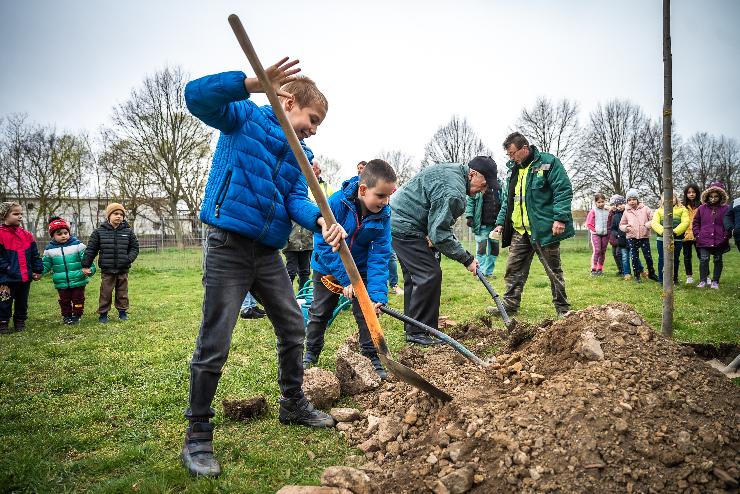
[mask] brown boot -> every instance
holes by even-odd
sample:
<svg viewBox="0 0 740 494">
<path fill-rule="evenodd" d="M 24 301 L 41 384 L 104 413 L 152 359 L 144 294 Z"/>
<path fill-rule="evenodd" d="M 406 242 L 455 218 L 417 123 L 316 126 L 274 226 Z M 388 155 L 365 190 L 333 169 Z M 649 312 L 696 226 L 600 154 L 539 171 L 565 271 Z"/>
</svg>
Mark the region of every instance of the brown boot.
<svg viewBox="0 0 740 494">
<path fill-rule="evenodd" d="M 19 331 L 17 332 L 24 331 L 26 328 L 26 324 L 25 320 L 14 320 L 14 327 L 15 331 Z"/>
</svg>

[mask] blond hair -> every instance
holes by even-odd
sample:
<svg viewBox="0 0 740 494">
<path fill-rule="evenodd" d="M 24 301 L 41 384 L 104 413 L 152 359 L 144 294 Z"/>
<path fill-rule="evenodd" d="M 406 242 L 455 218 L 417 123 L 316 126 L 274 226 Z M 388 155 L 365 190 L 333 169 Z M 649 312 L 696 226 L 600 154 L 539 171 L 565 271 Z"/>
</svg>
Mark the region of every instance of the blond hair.
<svg viewBox="0 0 740 494">
<path fill-rule="evenodd" d="M 280 89 L 293 95 L 295 102 L 302 108 L 314 105 L 320 105 L 326 113 L 328 110 L 328 102 L 325 96 L 317 87 L 315 82 L 311 79 L 305 76 L 297 76 L 295 80 L 283 85 Z"/>
</svg>

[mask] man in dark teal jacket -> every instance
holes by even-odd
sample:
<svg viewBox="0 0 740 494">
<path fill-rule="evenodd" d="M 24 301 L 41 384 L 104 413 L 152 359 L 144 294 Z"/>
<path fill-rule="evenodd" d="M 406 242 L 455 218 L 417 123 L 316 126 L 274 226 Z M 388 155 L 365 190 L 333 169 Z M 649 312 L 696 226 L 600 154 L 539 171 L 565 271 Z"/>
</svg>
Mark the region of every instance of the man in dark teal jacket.
<svg viewBox="0 0 740 494">
<path fill-rule="evenodd" d="M 507 164 L 510 174 L 503 192 L 502 207 L 497 218 L 495 232 L 502 233 L 502 247 L 510 247 L 505 276 L 506 290 L 503 303 L 509 314 L 518 312 L 521 297 L 535 251 L 549 273 L 553 302 L 559 316 L 569 310 L 560 259 L 559 241 L 575 236 L 571 210 L 572 192 L 571 183 L 560 160 L 552 154 L 540 152 L 535 146 L 531 146 L 522 134 L 515 132 L 507 137 L 503 145 L 510 159 Z"/>
<path fill-rule="evenodd" d="M 442 273 L 439 263 L 430 247 L 434 247 L 446 256 L 461 263 L 472 273 L 476 272 L 478 263 L 473 255 L 466 250 L 454 235 L 453 228 L 456 220 L 465 213 L 466 197 L 474 195 L 496 184 L 496 162 L 489 157 L 478 156 L 466 164 L 449 163 L 432 165 L 424 169 L 396 192 L 391 199 L 392 214 L 391 218 L 392 244 L 401 265 L 404 278 L 404 313 L 414 319 L 434 328 L 438 326 Z M 428 345 L 438 342 L 414 326 L 405 324 L 406 341 L 423 345 Z"/>
</svg>

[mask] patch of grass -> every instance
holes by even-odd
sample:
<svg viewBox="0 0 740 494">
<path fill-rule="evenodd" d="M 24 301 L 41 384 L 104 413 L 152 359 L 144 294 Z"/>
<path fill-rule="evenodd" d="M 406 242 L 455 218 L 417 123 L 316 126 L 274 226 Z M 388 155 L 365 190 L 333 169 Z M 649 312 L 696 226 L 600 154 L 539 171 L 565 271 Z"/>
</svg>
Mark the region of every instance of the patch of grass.
<svg viewBox="0 0 740 494">
<path fill-rule="evenodd" d="M 48 277 L 32 286 L 28 331 L 0 337 L 0 485 L 3 491 L 36 492 L 273 492 L 285 483 L 316 484 L 324 467 L 340 463 L 353 452 L 335 432 L 281 426 L 277 420 L 278 389 L 276 380 L 275 337 L 267 319 L 237 322 L 230 355 L 216 397 L 216 451 L 225 471 L 219 480 L 192 480 L 179 464 L 189 380 L 188 366 L 199 324 L 202 295 L 199 249 L 181 251 L 145 252 L 130 275 L 131 321 L 121 322 L 113 315 L 108 325 L 98 324 L 95 312 L 100 277 L 95 276 L 87 288 L 87 313 L 78 326 L 62 326 L 55 293 Z M 740 315 L 736 309 L 740 291 L 740 262 L 736 251 L 726 255 L 721 291 L 710 291 L 679 285 L 676 290 L 675 338 L 681 341 L 740 342 Z M 563 244 L 563 258 L 568 294 L 574 309 L 614 301 L 630 302 L 657 329 L 661 316 L 661 287 L 652 281 L 638 285 L 607 274 L 597 279 L 589 276 L 589 248 L 582 239 Z M 458 264 L 445 260 L 441 313 L 462 323 L 483 316 L 485 308 L 493 303 L 483 286 Z M 534 260 L 518 318 L 532 323 L 555 314 L 544 269 Z M 224 419 L 220 403 L 223 398 L 242 398 L 264 393 L 271 411 L 267 416 L 245 424 Z M 333 370 L 335 349 L 356 329 L 350 311 L 345 311 L 329 329 L 320 365 Z M 381 321 L 392 350 L 397 351 L 404 345 L 403 324 L 384 315 Z M 493 286 L 502 294 L 506 253 L 498 259 Z M 402 309 L 402 297 L 390 295 L 390 306 Z"/>
</svg>

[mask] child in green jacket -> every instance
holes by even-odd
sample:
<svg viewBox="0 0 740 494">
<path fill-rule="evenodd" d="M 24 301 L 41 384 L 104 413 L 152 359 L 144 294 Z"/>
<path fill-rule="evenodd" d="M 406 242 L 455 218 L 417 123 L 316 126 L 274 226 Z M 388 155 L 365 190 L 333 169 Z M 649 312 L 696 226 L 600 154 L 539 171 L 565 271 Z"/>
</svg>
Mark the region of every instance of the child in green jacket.
<svg viewBox="0 0 740 494">
<path fill-rule="evenodd" d="M 89 281 L 89 277 L 82 272 L 82 264 L 86 245 L 70 234 L 69 224 L 57 215 L 50 219 L 48 230 L 52 240 L 46 247 L 43 256 L 44 274 L 52 271 L 52 280 L 59 294 L 59 302 L 64 324 L 77 324 L 84 313 L 85 287 Z M 91 274 L 95 272 L 94 264 L 91 268 Z"/>
</svg>

